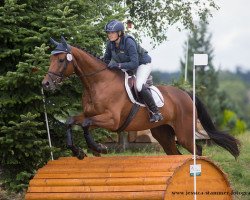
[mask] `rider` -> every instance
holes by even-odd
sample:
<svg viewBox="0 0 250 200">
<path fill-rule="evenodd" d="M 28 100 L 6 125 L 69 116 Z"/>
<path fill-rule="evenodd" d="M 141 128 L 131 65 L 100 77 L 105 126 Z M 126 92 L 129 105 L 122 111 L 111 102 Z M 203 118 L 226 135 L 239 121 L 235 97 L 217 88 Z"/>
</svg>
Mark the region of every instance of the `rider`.
<svg viewBox="0 0 250 200">
<path fill-rule="evenodd" d="M 104 59 L 110 69 L 124 69 L 131 73 L 136 73 L 136 88 L 147 106 L 151 112 L 150 122 L 157 122 L 164 119 L 159 111 L 158 107 L 157 107 L 150 91 L 145 85 L 147 79 L 151 72 L 151 58 L 148 54 L 146 50 L 145 50 L 139 45 L 136 42 L 132 37 L 124 34 L 124 27 L 123 23 L 117 20 L 112 20 L 106 24 L 105 28 L 109 41 L 107 42 L 106 51 L 104 57 Z"/>
</svg>

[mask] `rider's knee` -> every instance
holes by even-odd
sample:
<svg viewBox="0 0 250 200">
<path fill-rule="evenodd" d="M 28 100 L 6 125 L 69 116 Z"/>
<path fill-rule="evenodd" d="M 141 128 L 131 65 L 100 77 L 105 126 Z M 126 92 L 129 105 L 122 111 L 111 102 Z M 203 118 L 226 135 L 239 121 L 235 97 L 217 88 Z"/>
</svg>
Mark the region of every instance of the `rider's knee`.
<svg viewBox="0 0 250 200">
<path fill-rule="evenodd" d="M 143 85 L 143 84 L 144 83 L 136 83 L 136 88 L 139 93 L 142 89 Z"/>
</svg>

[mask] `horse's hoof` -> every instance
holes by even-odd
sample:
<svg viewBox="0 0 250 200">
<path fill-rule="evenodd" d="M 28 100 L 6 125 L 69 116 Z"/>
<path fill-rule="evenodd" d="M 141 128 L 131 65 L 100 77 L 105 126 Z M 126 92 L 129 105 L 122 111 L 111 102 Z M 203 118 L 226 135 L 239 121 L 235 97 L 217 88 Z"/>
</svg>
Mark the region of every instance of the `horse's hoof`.
<svg viewBox="0 0 250 200">
<path fill-rule="evenodd" d="M 78 155 L 76 156 L 79 160 L 83 160 L 85 156 L 86 158 L 87 156 L 83 151 L 81 148 L 79 148 L 78 153 Z"/>
<path fill-rule="evenodd" d="M 103 154 L 107 154 L 108 152 L 108 148 L 104 145 L 100 143 L 98 143 L 98 150 L 100 151 L 97 151 Z"/>
<path fill-rule="evenodd" d="M 99 152 L 92 150 L 92 154 L 96 157 L 101 157 L 101 154 Z"/>
<path fill-rule="evenodd" d="M 74 156 L 78 158 L 79 160 L 83 160 L 85 156 L 86 158 L 87 156 L 84 152 L 80 147 L 75 148 L 77 149 L 72 150 Z"/>
</svg>

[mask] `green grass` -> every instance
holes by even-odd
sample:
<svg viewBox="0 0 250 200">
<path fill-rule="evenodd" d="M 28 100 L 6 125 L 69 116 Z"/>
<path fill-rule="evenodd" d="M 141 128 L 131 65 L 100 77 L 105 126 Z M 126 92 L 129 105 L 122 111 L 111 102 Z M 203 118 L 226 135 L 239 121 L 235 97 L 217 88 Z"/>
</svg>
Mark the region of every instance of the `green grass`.
<svg viewBox="0 0 250 200">
<path fill-rule="evenodd" d="M 234 191 L 243 192 L 250 192 L 250 132 L 245 133 L 245 134 L 238 137 L 240 140 L 242 144 L 241 148 L 241 152 L 239 158 L 236 160 L 226 151 L 216 146 L 209 147 L 205 147 L 204 150 L 204 155 L 208 156 L 212 160 L 221 167 L 221 168 L 224 172 L 228 174 L 228 177 L 231 184 L 234 190 Z M 239 195 L 235 195 L 235 199 L 245 200 L 249 200 L 250 199 L 250 195 L 246 196 Z"/>
</svg>

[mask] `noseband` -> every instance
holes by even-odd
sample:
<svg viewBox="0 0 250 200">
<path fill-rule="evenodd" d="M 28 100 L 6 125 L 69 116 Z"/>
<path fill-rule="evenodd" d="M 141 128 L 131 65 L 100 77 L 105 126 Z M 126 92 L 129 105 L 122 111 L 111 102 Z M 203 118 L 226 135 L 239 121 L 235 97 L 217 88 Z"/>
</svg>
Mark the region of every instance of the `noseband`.
<svg viewBox="0 0 250 200">
<path fill-rule="evenodd" d="M 56 73 L 51 71 L 48 71 L 47 73 L 51 79 L 54 84 L 58 83 L 62 83 L 61 82 L 64 78 L 64 73 L 67 68 L 68 64 L 69 61 L 67 60 L 64 64 L 63 69 L 60 73 Z M 52 75 L 56 76 L 56 80 L 55 78 L 54 80 Z"/>
</svg>

